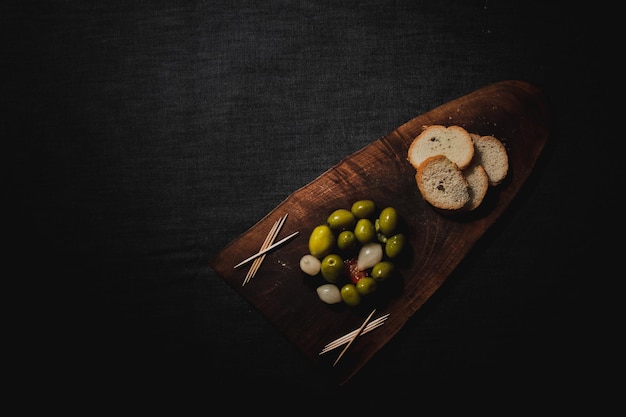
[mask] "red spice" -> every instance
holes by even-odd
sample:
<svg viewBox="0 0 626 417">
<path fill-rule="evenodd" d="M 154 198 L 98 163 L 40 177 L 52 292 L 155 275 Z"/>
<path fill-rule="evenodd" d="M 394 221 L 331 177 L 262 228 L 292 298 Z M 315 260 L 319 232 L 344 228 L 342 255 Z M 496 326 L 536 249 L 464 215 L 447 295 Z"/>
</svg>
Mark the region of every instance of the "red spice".
<svg viewBox="0 0 626 417">
<path fill-rule="evenodd" d="M 357 260 L 359 260 L 355 257 L 353 258 L 349 258 L 344 261 L 345 271 L 351 283 L 356 284 L 359 280 L 367 275 L 366 271 L 359 271 L 357 265 Z"/>
</svg>

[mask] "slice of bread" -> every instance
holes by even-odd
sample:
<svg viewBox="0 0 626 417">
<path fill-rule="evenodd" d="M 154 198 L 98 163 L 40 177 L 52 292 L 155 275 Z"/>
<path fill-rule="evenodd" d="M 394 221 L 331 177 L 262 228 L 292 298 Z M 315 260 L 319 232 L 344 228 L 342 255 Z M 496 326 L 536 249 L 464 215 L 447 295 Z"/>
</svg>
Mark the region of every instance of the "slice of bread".
<svg viewBox="0 0 626 417">
<path fill-rule="evenodd" d="M 489 188 L 489 178 L 484 168 L 478 164 L 474 163 L 464 170 L 463 173 L 468 183 L 468 189 L 470 197 L 469 200 L 463 208 L 466 211 L 471 211 L 477 208 L 482 202 Z"/>
<path fill-rule="evenodd" d="M 472 161 L 475 150 L 474 143 L 470 135 L 465 129 L 460 126 L 455 126 L 432 125 L 425 128 L 422 133 L 415 137 L 408 150 L 408 159 L 415 169 L 419 169 L 420 165 L 429 157 L 437 155 L 444 155 L 462 170 L 468 167 Z"/>
<path fill-rule="evenodd" d="M 427 158 L 421 162 L 415 175 L 415 179 L 420 192 L 425 200 L 433 206 L 444 211 L 456 211 L 461 209 L 467 204 L 470 199 L 469 185 L 462 170 L 451 160 L 447 156 L 439 154 Z"/>
<path fill-rule="evenodd" d="M 499 185 L 505 178 L 508 172 L 509 166 L 507 150 L 501 141 L 495 137 L 491 136 L 483 136 L 476 134 L 471 134 L 475 149 L 474 156 L 474 163 L 482 165 L 489 178 L 489 185 L 494 186 Z"/>
</svg>

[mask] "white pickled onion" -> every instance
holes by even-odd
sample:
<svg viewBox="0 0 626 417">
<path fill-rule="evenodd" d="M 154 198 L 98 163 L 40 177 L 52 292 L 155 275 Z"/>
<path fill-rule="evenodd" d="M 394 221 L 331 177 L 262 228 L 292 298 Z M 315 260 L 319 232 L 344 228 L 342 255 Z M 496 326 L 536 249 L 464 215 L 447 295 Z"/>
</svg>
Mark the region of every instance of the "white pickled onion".
<svg viewBox="0 0 626 417">
<path fill-rule="evenodd" d="M 311 254 L 307 254 L 302 257 L 300 261 L 300 267 L 302 271 L 311 276 L 315 276 L 320 272 L 321 266 L 321 261 L 317 258 Z"/>
<path fill-rule="evenodd" d="M 329 284 L 324 284 L 318 287 L 316 290 L 319 297 L 322 301 L 328 304 L 333 304 L 340 303 L 342 300 L 339 288 L 335 284 L 327 283 Z"/>
<path fill-rule="evenodd" d="M 378 243 L 372 242 L 366 244 L 360 249 L 357 260 L 357 270 L 362 271 L 372 267 L 382 260 L 383 256 L 383 251 L 382 246 Z"/>
</svg>

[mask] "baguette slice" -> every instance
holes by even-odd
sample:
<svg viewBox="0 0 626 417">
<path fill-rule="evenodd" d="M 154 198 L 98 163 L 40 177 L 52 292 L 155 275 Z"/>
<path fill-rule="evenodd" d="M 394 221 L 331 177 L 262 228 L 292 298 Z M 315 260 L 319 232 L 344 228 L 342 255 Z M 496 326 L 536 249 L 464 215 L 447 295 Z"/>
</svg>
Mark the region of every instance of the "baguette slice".
<svg viewBox="0 0 626 417">
<path fill-rule="evenodd" d="M 415 169 L 417 170 L 424 161 L 431 156 L 440 155 L 444 155 L 454 163 L 462 170 L 468 167 L 472 161 L 475 150 L 474 143 L 470 135 L 464 128 L 455 125 L 451 126 L 435 125 L 430 125 L 422 133 L 415 137 L 408 150 L 408 159 Z"/>
<path fill-rule="evenodd" d="M 489 188 L 489 178 L 484 168 L 478 164 L 474 163 L 462 171 L 468 183 L 468 187 L 470 196 L 469 200 L 463 208 L 466 211 L 471 211 L 477 208 L 482 202 L 486 195 Z"/>
<path fill-rule="evenodd" d="M 504 180 L 508 173 L 509 165 L 507 150 L 500 140 L 493 136 L 483 136 L 476 134 L 471 134 L 475 149 L 474 156 L 474 163 L 482 165 L 489 178 L 489 185 L 494 186 L 499 185 Z"/>
<path fill-rule="evenodd" d="M 469 185 L 461 169 L 445 155 L 435 155 L 425 159 L 419 166 L 416 173 L 415 178 L 418 188 L 425 200 L 433 206 L 444 211 L 457 211 L 463 208 L 467 204 L 470 199 Z"/>
</svg>

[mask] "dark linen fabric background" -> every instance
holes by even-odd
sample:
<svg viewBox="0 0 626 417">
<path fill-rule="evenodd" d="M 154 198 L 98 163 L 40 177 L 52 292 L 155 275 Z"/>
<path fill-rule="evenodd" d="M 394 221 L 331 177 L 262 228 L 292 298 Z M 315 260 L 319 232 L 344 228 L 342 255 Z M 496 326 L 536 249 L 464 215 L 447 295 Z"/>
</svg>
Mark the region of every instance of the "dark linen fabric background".
<svg viewBox="0 0 626 417">
<path fill-rule="evenodd" d="M 608 119 L 610 65 L 598 46 L 611 36 L 593 9 L 538 1 L 120 1 L 4 2 L 2 16 L 2 125 L 7 173 L 10 240 L 7 263 L 17 267 L 7 280 L 20 287 L 4 297 L 20 304 L 9 318 L 18 333 L 9 344 L 26 357 L 17 362 L 22 382 L 87 395 L 98 393 L 112 398 L 147 386 L 201 388 L 206 405 L 218 404 L 226 393 L 267 393 L 267 404 L 300 393 L 306 404 L 338 394 L 383 403 L 430 402 L 423 393 L 429 388 L 509 392 L 527 400 L 555 397 L 555 387 L 569 387 L 561 400 L 599 387 L 597 372 L 614 369 L 608 355 L 619 327 L 601 331 L 612 316 L 599 313 L 606 298 L 609 258 L 603 249 L 604 233 L 616 231 L 616 193 L 608 183 L 618 177 L 615 154 L 600 154 L 618 140 Z M 209 267 L 209 260 L 291 194 L 346 157 L 418 115 L 489 84 L 511 78 L 531 82 L 544 90 L 555 115 L 552 135 L 532 175 L 511 206 L 424 307 L 345 387 L 326 380 L 283 336 Z"/>
</svg>

